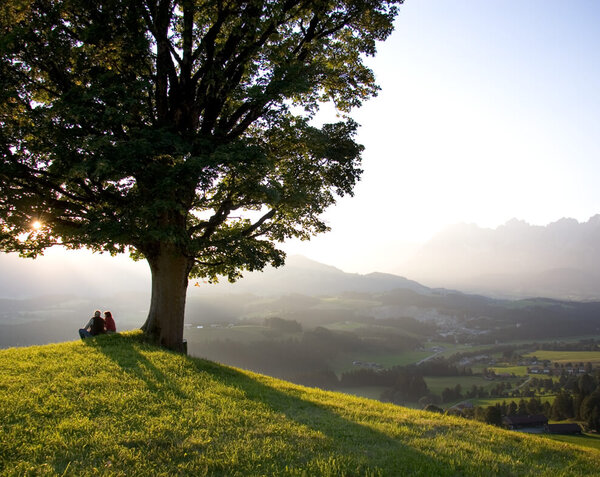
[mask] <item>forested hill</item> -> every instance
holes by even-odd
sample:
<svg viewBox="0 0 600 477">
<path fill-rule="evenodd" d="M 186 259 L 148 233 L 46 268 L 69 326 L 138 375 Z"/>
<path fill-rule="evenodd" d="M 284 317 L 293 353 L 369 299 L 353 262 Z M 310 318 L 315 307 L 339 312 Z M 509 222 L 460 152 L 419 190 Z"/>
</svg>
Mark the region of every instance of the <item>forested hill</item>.
<svg viewBox="0 0 600 477">
<path fill-rule="evenodd" d="M 569 476 L 597 475 L 598 451 L 547 440 L 542 437 L 515 433 L 456 418 L 293 385 L 286 382 L 165 351 L 143 342 L 140 334 L 104 336 L 91 340 L 0 351 L 0 474 L 6 476 L 29 475 L 127 475 L 330 476 L 354 475 L 475 476 L 538 475 Z"/>
</svg>

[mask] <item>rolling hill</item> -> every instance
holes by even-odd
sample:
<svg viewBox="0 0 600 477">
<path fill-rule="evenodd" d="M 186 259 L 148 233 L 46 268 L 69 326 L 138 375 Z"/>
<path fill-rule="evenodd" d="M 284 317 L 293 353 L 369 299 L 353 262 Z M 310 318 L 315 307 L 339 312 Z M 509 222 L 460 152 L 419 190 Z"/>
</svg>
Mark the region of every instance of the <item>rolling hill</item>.
<svg viewBox="0 0 600 477">
<path fill-rule="evenodd" d="M 451 417 L 294 385 L 272 378 L 165 351 L 144 342 L 139 332 L 122 335 L 104 336 L 91 340 L 0 351 L 0 476 L 33 475 L 103 475 L 170 476 L 174 475 L 281 476 L 496 476 L 578 476 L 597 475 L 599 451 L 547 440 L 543 437 L 521 434 Z"/>
</svg>

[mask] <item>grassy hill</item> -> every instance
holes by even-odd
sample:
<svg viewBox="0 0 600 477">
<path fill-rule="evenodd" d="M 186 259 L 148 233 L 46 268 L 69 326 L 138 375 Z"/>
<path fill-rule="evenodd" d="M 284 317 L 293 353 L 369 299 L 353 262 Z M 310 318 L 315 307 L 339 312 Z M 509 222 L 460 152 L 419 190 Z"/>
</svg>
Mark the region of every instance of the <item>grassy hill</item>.
<svg viewBox="0 0 600 477">
<path fill-rule="evenodd" d="M 143 342 L 139 332 L 91 340 L 0 351 L 0 475 L 62 475 L 169 476 L 179 475 L 274 476 L 455 476 L 459 475 L 538 476 L 597 475 L 600 451 L 497 429 L 475 422 L 384 404 L 375 401 L 297 386 L 286 382 L 205 361 L 167 352 Z"/>
</svg>

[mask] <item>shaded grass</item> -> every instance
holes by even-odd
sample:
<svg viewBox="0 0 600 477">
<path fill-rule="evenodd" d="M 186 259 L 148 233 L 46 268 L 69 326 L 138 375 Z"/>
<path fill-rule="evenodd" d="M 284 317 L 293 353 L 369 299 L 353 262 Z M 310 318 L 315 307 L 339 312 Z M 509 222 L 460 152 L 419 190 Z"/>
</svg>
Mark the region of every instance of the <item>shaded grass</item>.
<svg viewBox="0 0 600 477">
<path fill-rule="evenodd" d="M 138 332 L 77 342 L 0 351 L 0 474 L 8 476 L 27 475 L 148 475 L 297 476 L 420 475 L 424 476 L 489 475 L 595 475 L 600 453 L 531 436 L 525 436 L 457 418 L 403 408 L 356 397 L 301 387 L 268 377 L 161 350 L 145 342 Z"/>
<path fill-rule="evenodd" d="M 581 435 L 570 435 L 548 434 L 543 434 L 544 437 L 557 441 L 576 445 L 585 447 L 589 447 L 600 451 L 600 435 L 594 434 L 585 433 Z"/>
<path fill-rule="evenodd" d="M 384 386 L 357 386 L 355 387 L 349 387 L 337 389 L 336 391 L 354 396 L 363 397 L 371 399 L 378 400 L 383 392 L 388 388 Z"/>
</svg>

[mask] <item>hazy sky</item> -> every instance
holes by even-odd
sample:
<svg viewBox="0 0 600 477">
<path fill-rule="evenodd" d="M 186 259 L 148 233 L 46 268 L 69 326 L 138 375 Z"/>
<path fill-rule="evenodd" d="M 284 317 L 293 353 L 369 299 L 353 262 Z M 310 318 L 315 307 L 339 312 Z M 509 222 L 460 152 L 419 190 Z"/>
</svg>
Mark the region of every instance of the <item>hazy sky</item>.
<svg viewBox="0 0 600 477">
<path fill-rule="evenodd" d="M 379 95 L 352 114 L 362 126 L 359 139 L 366 147 L 363 164 L 365 172 L 353 198 L 343 200 L 326 214 L 333 231 L 308 243 L 287 245 L 287 250 L 351 271 L 364 272 L 376 270 L 400 273 L 406 242 L 422 242 L 450 223 L 466 222 L 494 228 L 515 217 L 540 226 L 566 216 L 583 221 L 600 212 L 600 139 L 600 2 L 595 0 L 453 0 L 406 0 L 396 21 L 396 31 L 380 48 L 377 57 L 370 62 L 382 89 Z"/>
</svg>

